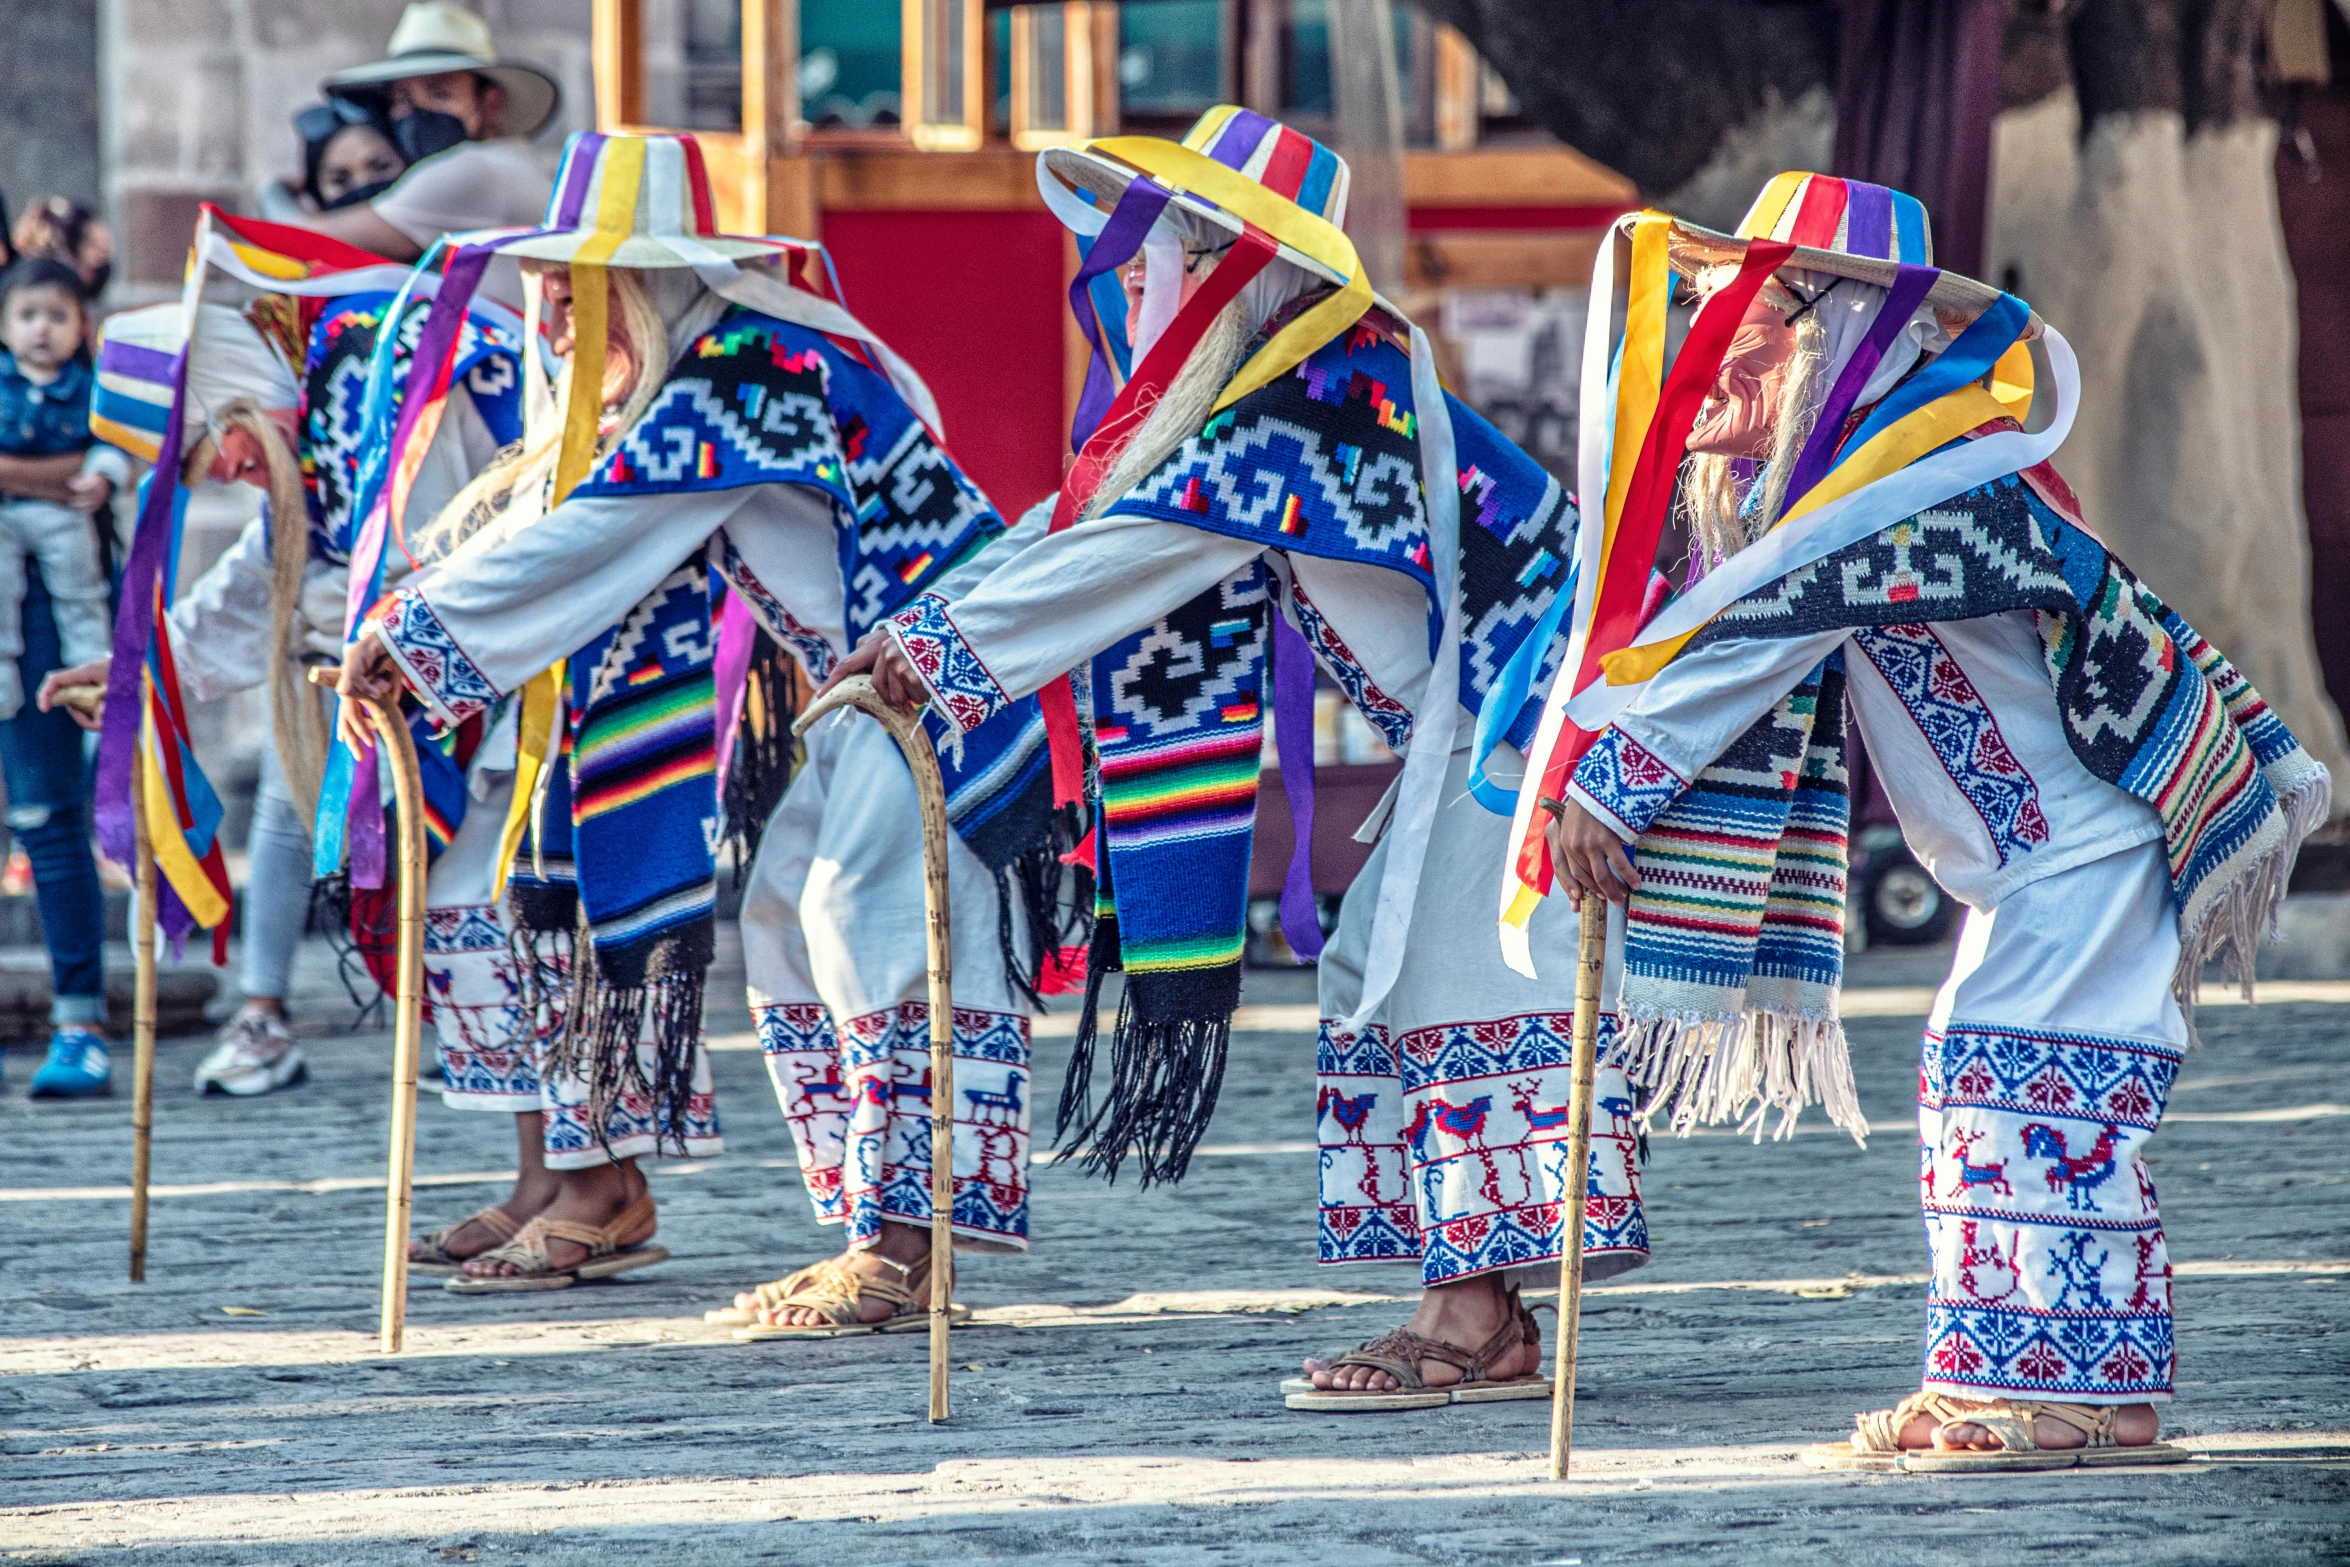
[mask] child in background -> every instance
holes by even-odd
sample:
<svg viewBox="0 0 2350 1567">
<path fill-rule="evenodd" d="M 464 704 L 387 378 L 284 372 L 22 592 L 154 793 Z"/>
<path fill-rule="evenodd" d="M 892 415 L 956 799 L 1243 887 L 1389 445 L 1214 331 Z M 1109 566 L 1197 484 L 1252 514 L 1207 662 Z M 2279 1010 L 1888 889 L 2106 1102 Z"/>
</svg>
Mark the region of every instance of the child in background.
<svg viewBox="0 0 2350 1567">
<path fill-rule="evenodd" d="M 76 664 L 104 657 L 110 646 L 111 619 L 94 518 L 128 476 L 128 457 L 93 440 L 88 424 L 93 372 L 81 353 L 89 329 L 80 276 L 63 261 L 30 257 L 0 275 L 0 455 L 29 459 L 78 455 L 81 463 L 57 490 L 40 484 L 21 488 L 0 477 L 0 719 L 13 718 L 25 697 L 18 663 L 23 652 L 22 611 L 28 557 L 37 562 L 53 603 L 65 660 Z"/>
<path fill-rule="evenodd" d="M 26 676 L 105 655 L 111 627 L 93 517 L 130 473 L 125 454 L 93 442 L 88 424 L 93 375 L 83 351 L 88 336 L 82 277 L 65 262 L 34 256 L 0 274 L 0 768 L 8 787 L 7 823 L 31 860 L 55 991 L 47 1058 L 30 1085 L 35 1097 L 80 1097 L 110 1092 L 110 1059 L 104 1036 L 103 897 L 89 843 L 88 787 L 79 734 L 63 714 L 20 713 Z M 27 557 L 36 563 L 43 588 L 29 611 Z"/>
</svg>

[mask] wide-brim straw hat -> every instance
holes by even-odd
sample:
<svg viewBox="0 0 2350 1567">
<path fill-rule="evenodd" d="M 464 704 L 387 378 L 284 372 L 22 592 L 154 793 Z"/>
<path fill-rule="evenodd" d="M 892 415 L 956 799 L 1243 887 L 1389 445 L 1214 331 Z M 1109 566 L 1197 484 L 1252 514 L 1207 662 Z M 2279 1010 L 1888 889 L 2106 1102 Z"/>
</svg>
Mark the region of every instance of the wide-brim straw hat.
<svg viewBox="0 0 2350 1567">
<path fill-rule="evenodd" d="M 483 231 L 450 237 L 452 245 L 488 244 L 505 257 L 645 269 L 690 267 L 717 259 L 735 261 L 783 256 L 794 248 L 791 242 L 716 232 L 714 199 L 702 153 L 696 138 L 684 133 L 635 135 L 582 132 L 570 136 L 542 226 L 535 231 Z"/>
<path fill-rule="evenodd" d="M 1235 171 L 1308 215 L 1343 230 L 1350 178 L 1345 159 L 1300 131 L 1253 111 L 1226 103 L 1208 110 L 1179 144 Z M 1161 187 L 1185 212 L 1237 237 L 1245 226 L 1241 218 L 1207 197 L 1184 187 L 1180 179 L 1140 168 L 1120 153 L 1160 141 L 1156 138 L 1109 137 L 1080 146 L 1049 148 L 1042 155 L 1046 167 L 1067 185 L 1090 193 L 1107 212 L 1139 177 Z M 1350 280 L 1328 264 L 1281 240 L 1280 233 L 1271 229 L 1280 258 L 1329 283 L 1344 285 Z"/>
<path fill-rule="evenodd" d="M 407 6 L 393 32 L 386 59 L 336 72 L 321 85 L 326 92 L 457 72 L 475 73 L 500 85 L 506 96 L 505 113 L 498 127 L 500 135 L 528 137 L 552 120 L 561 103 L 561 88 L 553 76 L 534 65 L 498 59 L 486 21 L 450 0 L 420 0 Z"/>
<path fill-rule="evenodd" d="M 1738 266 L 1758 239 L 1785 242 L 1796 247 L 1781 269 L 1802 269 L 1890 289 L 1904 266 L 1932 266 L 1931 224 L 1922 203 L 1905 192 L 1862 181 L 1798 171 L 1778 174 L 1767 184 L 1733 235 L 1675 219 L 1667 249 L 1673 268 L 1686 276 L 1717 266 Z M 1924 304 L 1970 320 L 2004 297 L 1999 288 L 1943 269 L 1925 295 Z M 2025 335 L 2037 337 L 2043 324 L 2034 314 Z"/>
</svg>

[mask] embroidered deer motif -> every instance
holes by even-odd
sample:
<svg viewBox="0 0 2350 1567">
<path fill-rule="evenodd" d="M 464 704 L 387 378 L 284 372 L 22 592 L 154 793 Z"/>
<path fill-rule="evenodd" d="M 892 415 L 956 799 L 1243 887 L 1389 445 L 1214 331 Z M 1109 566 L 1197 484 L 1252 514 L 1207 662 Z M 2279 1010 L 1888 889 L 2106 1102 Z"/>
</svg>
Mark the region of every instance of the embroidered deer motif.
<svg viewBox="0 0 2350 1567">
<path fill-rule="evenodd" d="M 812 1105 L 820 1097 L 832 1099 L 837 1106 L 844 1107 L 849 1096 L 844 1089 L 837 1060 L 826 1062 L 820 1076 L 814 1067 L 804 1064 L 795 1064 L 793 1068 L 800 1096 Z"/>
<path fill-rule="evenodd" d="M 2102 1269 L 2110 1254 L 2101 1249 L 2097 1258 L 2089 1260 L 2085 1251 L 2095 1238 L 2089 1232 L 2068 1232 L 2050 1258 L 2047 1276 L 2064 1282 L 2050 1309 L 2112 1309 L 2101 1288 Z M 2077 1305 L 2072 1299 L 2076 1289 L 2086 1298 Z"/>
<path fill-rule="evenodd" d="M 2064 1191 L 2070 1206 L 2077 1210 L 2098 1210 L 2094 1190 L 2112 1177 L 2118 1164 L 2114 1153 L 2122 1134 L 2118 1126 L 2104 1125 L 2095 1144 L 2084 1156 L 2071 1156 L 2063 1133 L 2041 1123 L 2028 1123 L 2021 1130 L 2026 1156 L 2054 1161 L 2044 1175 L 2050 1191 Z"/>
<path fill-rule="evenodd" d="M 1539 1084 L 1529 1080 L 1510 1084 L 1512 1105 L 1526 1120 L 1531 1131 L 1538 1132 L 1570 1130 L 1572 1105 L 1543 1106 L 1537 1103 L 1534 1096 Z"/>
<path fill-rule="evenodd" d="M 965 1088 L 962 1092 L 973 1108 L 973 1122 L 993 1122 L 1000 1118 L 1008 1122 L 1024 1110 L 1020 1092 L 1025 1081 L 1021 1074 L 1014 1072 L 1007 1075 L 1005 1088 L 1001 1091 Z"/>
<path fill-rule="evenodd" d="M 1360 1145 L 1368 1118 L 1378 1099 L 1376 1091 L 1354 1096 L 1340 1095 L 1335 1088 L 1323 1086 L 1318 1094 L 1317 1119 L 1326 1117 L 1335 1120 L 1348 1143 Z"/>
<path fill-rule="evenodd" d="M 1968 1189 L 1978 1186 L 1986 1187 L 1991 1194 L 2013 1196 L 2012 1187 L 2005 1174 L 2005 1161 L 1976 1164 L 1969 1159 L 1973 1147 L 1983 1139 L 1984 1133 L 1969 1131 L 1962 1127 L 1952 1127 L 1948 1137 L 1952 1154 L 1958 1163 L 1959 1173 L 1958 1195 L 1963 1197 Z"/>
</svg>

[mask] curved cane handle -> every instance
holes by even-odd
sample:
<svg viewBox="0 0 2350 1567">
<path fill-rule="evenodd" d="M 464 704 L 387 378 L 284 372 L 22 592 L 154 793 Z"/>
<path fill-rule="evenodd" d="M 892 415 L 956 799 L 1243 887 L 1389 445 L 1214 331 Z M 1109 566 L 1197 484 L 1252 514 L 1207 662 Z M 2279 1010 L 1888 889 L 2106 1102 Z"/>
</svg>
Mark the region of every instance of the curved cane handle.
<svg viewBox="0 0 2350 1567">
<path fill-rule="evenodd" d="M 854 707 L 881 722 L 902 747 L 921 733 L 920 711 L 899 708 L 883 699 L 870 675 L 859 674 L 846 677 L 829 691 L 813 699 L 791 725 L 794 736 L 801 736 L 819 719 L 843 707 Z"/>
</svg>

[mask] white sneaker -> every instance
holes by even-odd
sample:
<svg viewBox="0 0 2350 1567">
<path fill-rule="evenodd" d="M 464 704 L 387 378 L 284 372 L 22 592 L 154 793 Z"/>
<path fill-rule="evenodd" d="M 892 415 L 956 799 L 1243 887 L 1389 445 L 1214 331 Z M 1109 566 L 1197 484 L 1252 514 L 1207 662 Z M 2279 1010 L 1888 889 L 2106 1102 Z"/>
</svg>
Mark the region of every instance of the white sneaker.
<svg viewBox="0 0 2350 1567">
<path fill-rule="evenodd" d="M 195 1073 L 194 1085 L 199 1094 L 259 1095 L 300 1083 L 306 1079 L 306 1063 L 282 1020 L 265 1013 L 248 1010 L 240 1012 L 219 1030 L 219 1047 L 204 1060 Z"/>
</svg>

